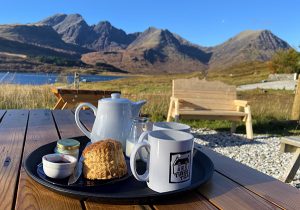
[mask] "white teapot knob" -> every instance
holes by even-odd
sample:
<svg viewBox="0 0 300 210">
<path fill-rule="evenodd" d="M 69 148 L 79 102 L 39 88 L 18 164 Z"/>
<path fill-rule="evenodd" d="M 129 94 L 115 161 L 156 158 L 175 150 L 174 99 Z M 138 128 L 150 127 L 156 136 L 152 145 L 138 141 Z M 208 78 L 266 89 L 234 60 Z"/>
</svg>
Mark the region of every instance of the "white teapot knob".
<svg viewBox="0 0 300 210">
<path fill-rule="evenodd" d="M 118 93 L 112 93 L 111 96 L 112 99 L 116 99 L 120 98 L 120 95 L 122 94 Z"/>
</svg>

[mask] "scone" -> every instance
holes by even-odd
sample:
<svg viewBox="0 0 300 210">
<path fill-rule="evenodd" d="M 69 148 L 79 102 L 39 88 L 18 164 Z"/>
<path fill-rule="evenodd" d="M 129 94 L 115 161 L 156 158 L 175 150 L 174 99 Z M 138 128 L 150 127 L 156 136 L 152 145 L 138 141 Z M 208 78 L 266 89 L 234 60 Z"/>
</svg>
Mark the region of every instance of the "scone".
<svg viewBox="0 0 300 210">
<path fill-rule="evenodd" d="M 111 139 L 106 139 L 108 140 L 103 140 L 92 144 L 86 147 L 83 152 L 84 161 L 83 162 L 83 174 L 85 178 L 93 180 L 96 179 L 101 179 L 99 180 L 108 179 L 119 178 L 123 176 L 127 173 L 127 167 L 123 153 L 122 147 L 121 143 L 115 140 Z"/>
</svg>

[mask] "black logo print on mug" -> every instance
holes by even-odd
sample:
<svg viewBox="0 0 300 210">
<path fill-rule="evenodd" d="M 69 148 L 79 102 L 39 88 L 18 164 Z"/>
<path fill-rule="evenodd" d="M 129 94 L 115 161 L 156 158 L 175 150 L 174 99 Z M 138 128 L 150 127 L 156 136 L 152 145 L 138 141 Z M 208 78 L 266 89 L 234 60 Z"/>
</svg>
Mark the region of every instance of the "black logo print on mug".
<svg viewBox="0 0 300 210">
<path fill-rule="evenodd" d="M 169 183 L 179 183 L 187 181 L 190 179 L 191 151 L 187 151 L 187 152 L 174 153 L 170 153 L 170 162 L 169 179 Z"/>
</svg>

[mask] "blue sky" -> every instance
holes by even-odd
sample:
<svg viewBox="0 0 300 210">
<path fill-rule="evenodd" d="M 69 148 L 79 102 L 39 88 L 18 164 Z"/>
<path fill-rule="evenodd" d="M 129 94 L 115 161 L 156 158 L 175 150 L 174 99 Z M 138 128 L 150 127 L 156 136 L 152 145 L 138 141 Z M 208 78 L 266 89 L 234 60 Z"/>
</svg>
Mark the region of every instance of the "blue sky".
<svg viewBox="0 0 300 210">
<path fill-rule="evenodd" d="M 225 41 L 231 37 L 244 30 L 252 30 L 269 29 L 276 35 L 288 42 L 290 45 L 296 48 L 300 45 L 300 0 L 222 0 L 127 0 L 0 0 L 0 24 L 11 23 L 26 23 L 38 21 L 56 13 L 79 13 L 84 17 L 88 24 L 95 24 L 102 20 L 109 20 L 116 28 L 121 28 L 127 32 L 143 31 L 150 26 L 167 29 L 178 34 L 192 42 L 198 44 L 205 46 L 211 46 L 219 44 Z"/>
</svg>

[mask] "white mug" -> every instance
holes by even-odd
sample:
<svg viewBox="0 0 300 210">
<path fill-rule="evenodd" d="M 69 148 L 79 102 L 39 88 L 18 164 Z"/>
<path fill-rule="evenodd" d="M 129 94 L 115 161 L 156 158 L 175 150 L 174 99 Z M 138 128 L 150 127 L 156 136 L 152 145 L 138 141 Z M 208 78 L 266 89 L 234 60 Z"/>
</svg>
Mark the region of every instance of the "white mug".
<svg viewBox="0 0 300 210">
<path fill-rule="evenodd" d="M 174 122 L 157 122 L 153 124 L 153 130 L 169 130 L 169 129 L 181 131 L 190 133 L 190 126 L 185 124 Z"/>
<path fill-rule="evenodd" d="M 157 131 L 144 132 L 141 136 L 138 143 L 131 152 L 130 163 L 131 170 L 135 178 L 140 181 L 146 181 L 149 188 L 157 192 L 165 192 L 177 190 L 189 186 L 191 183 L 193 154 L 194 138 L 192 134 L 180 131 L 172 130 L 155 130 Z M 137 174 L 136 165 L 137 154 L 142 147 L 148 148 L 150 154 L 147 160 L 147 169 L 145 173 L 141 175 Z M 148 134 L 148 140 L 144 141 L 145 134 Z"/>
</svg>

